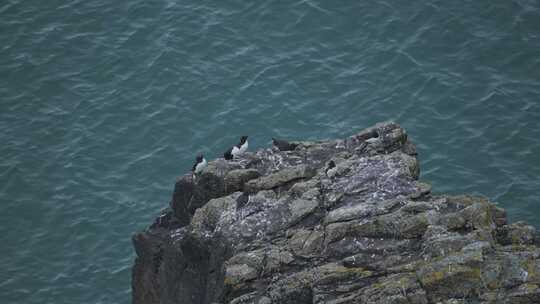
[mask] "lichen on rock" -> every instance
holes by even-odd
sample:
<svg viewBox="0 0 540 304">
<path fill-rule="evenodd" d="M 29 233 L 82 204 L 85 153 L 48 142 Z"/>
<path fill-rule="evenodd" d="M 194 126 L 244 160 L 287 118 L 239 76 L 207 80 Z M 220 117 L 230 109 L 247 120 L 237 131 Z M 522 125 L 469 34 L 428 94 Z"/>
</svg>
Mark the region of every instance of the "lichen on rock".
<svg viewBox="0 0 540 304">
<path fill-rule="evenodd" d="M 219 159 L 210 162 L 201 176 L 184 175 L 178 179 L 170 205 L 148 229 L 134 235 L 133 240 L 137 255 L 133 269 L 133 304 L 176 303 L 187 304 L 294 303 L 298 304 L 396 303 L 540 303 L 540 251 L 538 234 L 534 228 L 523 223 L 507 224 L 505 211 L 484 198 L 469 196 L 433 195 L 429 183 L 418 181 L 420 170 L 415 148 L 404 129 L 394 123 L 381 123 L 344 139 L 309 142 L 296 142 L 293 150 L 266 149 L 245 153 L 240 160 L 229 162 Z M 327 171 L 330 160 L 336 166 Z"/>
</svg>

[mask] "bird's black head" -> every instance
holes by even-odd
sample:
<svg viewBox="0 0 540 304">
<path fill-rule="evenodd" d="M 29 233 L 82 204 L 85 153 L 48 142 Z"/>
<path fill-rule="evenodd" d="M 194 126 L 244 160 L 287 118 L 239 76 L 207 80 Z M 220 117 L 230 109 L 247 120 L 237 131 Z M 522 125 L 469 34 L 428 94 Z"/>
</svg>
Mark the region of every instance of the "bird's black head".
<svg viewBox="0 0 540 304">
<path fill-rule="evenodd" d="M 241 146 L 243 144 L 247 141 L 248 137 L 249 136 L 241 136 L 240 141 Z"/>
<path fill-rule="evenodd" d="M 198 154 L 196 158 L 196 161 L 197 163 L 202 162 L 203 158 L 203 154 Z"/>
<path fill-rule="evenodd" d="M 328 165 L 327 169 L 331 169 L 335 167 L 336 167 L 336 165 L 334 161 L 332 159 L 328 164 Z"/>
</svg>

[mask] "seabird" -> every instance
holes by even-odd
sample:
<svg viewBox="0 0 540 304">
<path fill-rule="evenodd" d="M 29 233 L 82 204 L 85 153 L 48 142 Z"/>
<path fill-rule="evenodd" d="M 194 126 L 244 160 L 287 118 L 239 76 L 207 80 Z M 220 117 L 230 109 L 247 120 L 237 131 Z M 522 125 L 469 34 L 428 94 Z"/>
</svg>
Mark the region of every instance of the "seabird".
<svg viewBox="0 0 540 304">
<path fill-rule="evenodd" d="M 328 176 L 328 171 L 336 167 L 336 165 L 334 161 L 332 159 L 328 164 L 326 169 L 325 172 Z"/>
<path fill-rule="evenodd" d="M 336 164 L 332 159 L 330 162 L 329 160 L 327 167 L 326 165 L 326 170 L 324 170 L 324 173 L 326 173 L 326 176 L 330 177 L 334 177 L 336 174 Z"/>
<path fill-rule="evenodd" d="M 290 151 L 294 150 L 297 146 L 297 144 L 294 144 L 289 142 L 285 140 L 283 140 L 272 138 L 273 145 L 279 149 L 281 151 Z"/>
<path fill-rule="evenodd" d="M 204 158 L 202 154 L 198 154 L 200 155 L 197 155 L 195 162 L 192 169 L 193 174 L 195 174 L 196 175 L 201 173 L 204 168 L 206 168 L 207 164 L 207 162 L 205 158 Z"/>
<path fill-rule="evenodd" d="M 227 160 L 231 160 L 236 157 L 238 157 L 245 152 L 248 148 L 248 142 L 247 140 L 248 136 L 241 136 L 239 144 L 236 145 L 227 150 L 224 154 L 224 158 Z"/>
</svg>

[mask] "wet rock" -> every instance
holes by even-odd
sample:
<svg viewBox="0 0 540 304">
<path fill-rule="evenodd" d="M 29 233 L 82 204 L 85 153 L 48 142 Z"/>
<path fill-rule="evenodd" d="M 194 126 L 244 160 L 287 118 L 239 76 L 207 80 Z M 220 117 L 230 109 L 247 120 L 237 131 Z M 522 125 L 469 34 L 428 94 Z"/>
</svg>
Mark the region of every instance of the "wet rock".
<svg viewBox="0 0 540 304">
<path fill-rule="evenodd" d="M 178 179 L 170 204 L 148 228 L 132 237 L 136 253 L 132 284 L 134 304 L 158 303 L 207 304 L 266 304 L 289 303 L 299 304 L 392 303 L 540 303 L 540 238 L 534 227 L 521 223 L 508 224 L 505 211 L 484 198 L 465 195 L 456 196 L 434 195 L 428 183 L 418 181 L 420 167 L 416 155 L 416 149 L 403 129 L 395 123 L 381 123 L 344 139 L 310 142 L 296 142 L 294 150 L 267 149 L 246 153 L 238 160 L 227 162 L 222 159 L 211 161 L 201 176 L 185 175 Z"/>
</svg>

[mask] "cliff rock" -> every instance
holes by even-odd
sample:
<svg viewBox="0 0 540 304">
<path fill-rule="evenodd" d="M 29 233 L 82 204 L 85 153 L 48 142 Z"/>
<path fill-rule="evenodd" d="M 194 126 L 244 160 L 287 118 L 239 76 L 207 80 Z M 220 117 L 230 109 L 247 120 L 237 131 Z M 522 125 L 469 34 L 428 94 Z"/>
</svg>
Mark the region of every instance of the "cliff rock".
<svg viewBox="0 0 540 304">
<path fill-rule="evenodd" d="M 132 283 L 134 304 L 226 304 L 254 303 L 258 304 L 311 303 L 345 304 L 356 303 L 540 303 L 540 251 L 537 231 L 524 223 L 507 224 L 505 210 L 480 197 L 437 195 L 431 193 L 431 185 L 418 181 L 420 171 L 415 148 L 404 129 L 394 123 L 382 123 L 344 139 L 313 142 L 295 142 L 294 151 L 283 151 L 273 148 L 246 154 L 237 161 L 213 160 L 199 177 L 184 175 L 177 180 L 170 207 L 164 210 L 151 226 L 133 237 L 136 254 Z"/>
</svg>

